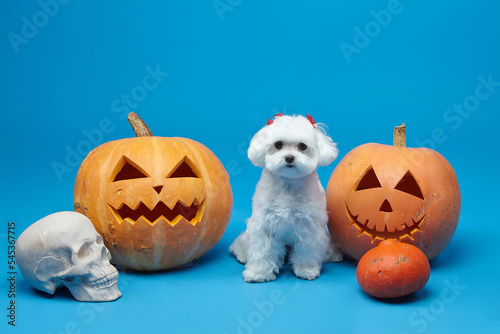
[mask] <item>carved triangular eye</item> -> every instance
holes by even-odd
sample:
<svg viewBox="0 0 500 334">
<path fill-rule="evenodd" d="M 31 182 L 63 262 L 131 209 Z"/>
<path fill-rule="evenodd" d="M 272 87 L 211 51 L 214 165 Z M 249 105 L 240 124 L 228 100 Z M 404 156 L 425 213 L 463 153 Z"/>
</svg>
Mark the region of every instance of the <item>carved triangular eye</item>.
<svg viewBox="0 0 500 334">
<path fill-rule="evenodd" d="M 189 177 L 194 178 L 198 178 L 198 177 L 191 166 L 190 165 L 192 164 L 187 157 L 185 157 L 180 165 L 176 168 L 175 169 L 172 174 L 167 177 L 170 178 L 184 178 Z"/>
<path fill-rule="evenodd" d="M 123 162 L 123 165 L 120 170 L 116 175 L 113 180 L 113 182 L 124 180 L 141 178 L 145 178 L 149 176 L 143 171 L 134 163 L 132 161 L 125 157 L 123 157 L 119 164 Z"/>
<path fill-rule="evenodd" d="M 372 166 L 369 166 L 365 173 L 359 181 L 357 185 L 355 190 L 358 191 L 366 189 L 374 188 L 378 188 L 382 187 L 378 179 Z"/>
<path fill-rule="evenodd" d="M 418 184 L 413 176 L 410 171 L 407 171 L 407 172 L 403 177 L 398 183 L 395 188 L 396 189 L 400 191 L 404 192 L 419 198 L 423 200 L 425 198 L 424 197 L 420 188 Z"/>
</svg>

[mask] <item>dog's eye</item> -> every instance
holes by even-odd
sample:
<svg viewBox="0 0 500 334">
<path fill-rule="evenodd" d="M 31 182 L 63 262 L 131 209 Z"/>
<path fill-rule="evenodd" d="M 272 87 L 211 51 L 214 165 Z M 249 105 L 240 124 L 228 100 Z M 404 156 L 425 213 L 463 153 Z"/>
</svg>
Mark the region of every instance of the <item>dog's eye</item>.
<svg viewBox="0 0 500 334">
<path fill-rule="evenodd" d="M 298 144 L 298 146 L 299 150 L 303 151 L 307 149 L 307 145 L 301 142 L 301 143 Z"/>
<path fill-rule="evenodd" d="M 280 150 L 283 146 L 283 142 L 279 141 L 274 144 L 274 145 L 276 149 Z"/>
</svg>

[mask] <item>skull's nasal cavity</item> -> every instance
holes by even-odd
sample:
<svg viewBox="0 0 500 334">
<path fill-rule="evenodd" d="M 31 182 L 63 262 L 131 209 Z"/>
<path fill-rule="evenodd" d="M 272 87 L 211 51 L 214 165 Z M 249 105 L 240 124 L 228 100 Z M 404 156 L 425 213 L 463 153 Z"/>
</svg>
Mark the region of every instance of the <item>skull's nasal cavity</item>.
<svg viewBox="0 0 500 334">
<path fill-rule="evenodd" d="M 157 186 L 153 187 L 155 191 L 156 191 L 159 195 L 161 191 L 163 187 L 164 186 L 159 185 L 161 186 Z"/>
<path fill-rule="evenodd" d="M 382 204 L 379 210 L 379 211 L 386 212 L 391 212 L 393 211 L 391 206 L 388 200 L 386 198 Z"/>
</svg>

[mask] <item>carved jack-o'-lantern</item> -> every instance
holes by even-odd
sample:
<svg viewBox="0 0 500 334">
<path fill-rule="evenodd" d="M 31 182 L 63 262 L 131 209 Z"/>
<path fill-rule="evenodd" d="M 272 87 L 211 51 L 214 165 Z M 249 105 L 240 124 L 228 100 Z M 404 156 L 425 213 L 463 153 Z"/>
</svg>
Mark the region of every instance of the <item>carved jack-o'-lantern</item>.
<svg viewBox="0 0 500 334">
<path fill-rule="evenodd" d="M 221 163 L 211 151 L 200 143 L 184 138 L 152 137 L 147 127 L 137 115 L 131 114 L 129 119 L 139 137 L 119 140 L 103 144 L 92 151 L 82 163 L 77 175 L 74 193 L 75 210 L 88 216 L 102 236 L 113 257 L 113 262 L 125 267 L 141 270 L 158 270 L 170 268 L 184 264 L 203 255 L 219 241 L 225 231 L 231 215 L 232 205 L 232 194 L 228 175 Z"/>
<path fill-rule="evenodd" d="M 435 151 L 425 148 L 410 148 L 377 144 L 366 144 L 358 147 L 347 154 L 332 173 L 327 189 L 327 199 L 329 215 L 329 228 L 333 239 L 344 253 L 352 258 L 359 260 L 365 252 L 379 244 L 383 240 L 392 238 L 418 246 L 430 260 L 439 254 L 448 244 L 458 224 L 461 203 L 459 187 L 454 171 L 445 158 Z M 395 135 L 395 143 L 401 138 Z"/>
</svg>

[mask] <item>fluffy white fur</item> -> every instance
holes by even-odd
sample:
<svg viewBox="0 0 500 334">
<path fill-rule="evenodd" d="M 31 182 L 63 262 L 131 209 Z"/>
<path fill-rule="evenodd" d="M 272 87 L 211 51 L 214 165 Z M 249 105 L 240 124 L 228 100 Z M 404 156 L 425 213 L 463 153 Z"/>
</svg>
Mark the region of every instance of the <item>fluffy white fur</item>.
<svg viewBox="0 0 500 334">
<path fill-rule="evenodd" d="M 240 262 L 246 265 L 242 275 L 247 282 L 262 282 L 274 280 L 283 264 L 288 245 L 290 249 L 289 260 L 295 275 L 302 279 L 313 280 L 319 276 L 323 262 L 342 262 L 343 255 L 333 243 L 326 229 L 327 218 L 325 193 L 316 172 L 317 167 L 329 165 L 338 155 L 336 145 L 317 124 L 313 126 L 309 120 L 302 116 L 282 116 L 276 118 L 273 123 L 264 127 L 252 138 L 247 155 L 254 165 L 264 168 L 253 198 L 252 215 L 247 222 L 247 229 L 234 241 L 229 250 Z"/>
</svg>

